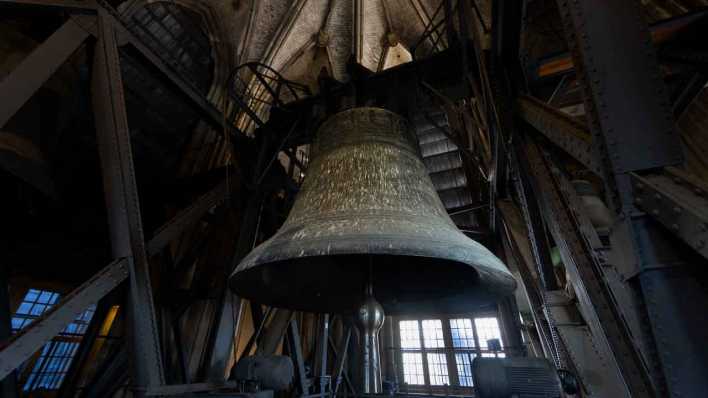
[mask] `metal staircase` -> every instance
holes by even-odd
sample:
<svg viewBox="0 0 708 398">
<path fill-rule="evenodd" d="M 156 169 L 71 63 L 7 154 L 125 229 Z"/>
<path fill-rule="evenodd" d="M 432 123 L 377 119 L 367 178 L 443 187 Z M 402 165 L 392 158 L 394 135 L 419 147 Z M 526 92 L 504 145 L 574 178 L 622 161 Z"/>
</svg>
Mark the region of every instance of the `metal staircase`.
<svg viewBox="0 0 708 398">
<path fill-rule="evenodd" d="M 422 157 L 437 192 L 445 207 L 451 215 L 458 226 L 467 226 L 476 224 L 471 218 L 470 213 L 455 214 L 457 210 L 470 206 L 474 202 L 469 186 L 462 152 L 458 147 L 448 136 L 445 132 L 450 130 L 446 114 L 441 110 L 433 108 L 419 113 L 414 117 L 412 122 L 416 133 Z"/>
</svg>

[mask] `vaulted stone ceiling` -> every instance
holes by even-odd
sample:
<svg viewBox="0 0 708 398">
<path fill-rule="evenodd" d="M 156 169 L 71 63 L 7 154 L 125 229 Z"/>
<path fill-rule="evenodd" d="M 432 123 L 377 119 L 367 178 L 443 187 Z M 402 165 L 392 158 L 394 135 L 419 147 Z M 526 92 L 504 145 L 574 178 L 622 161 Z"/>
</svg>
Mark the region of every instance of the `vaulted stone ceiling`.
<svg viewBox="0 0 708 398">
<path fill-rule="evenodd" d="M 436 0 L 261 0 L 245 5 L 248 9 L 248 22 L 237 35 L 238 63 L 251 62 L 261 62 L 281 72 L 289 79 L 311 84 L 324 66 L 331 76 L 341 81 L 347 80 L 346 65 L 352 53 L 360 64 L 375 72 L 387 66 L 386 57 L 391 58 L 388 64 L 410 60 L 408 52 L 419 40 L 440 2 Z M 430 42 L 425 42 L 422 46 L 430 46 Z"/>
</svg>

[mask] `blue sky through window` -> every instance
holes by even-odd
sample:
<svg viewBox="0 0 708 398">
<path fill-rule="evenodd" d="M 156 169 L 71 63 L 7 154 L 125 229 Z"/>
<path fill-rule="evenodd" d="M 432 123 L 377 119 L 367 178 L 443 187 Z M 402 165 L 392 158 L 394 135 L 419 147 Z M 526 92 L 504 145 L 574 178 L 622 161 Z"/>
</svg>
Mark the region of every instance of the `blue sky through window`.
<svg viewBox="0 0 708 398">
<path fill-rule="evenodd" d="M 23 390 L 28 391 L 39 389 L 58 389 L 63 380 L 79 345 L 81 336 L 83 336 L 95 311 L 95 305 L 91 305 L 61 332 L 58 338 L 53 339 L 44 345 L 38 358 L 34 363 L 32 370 L 24 385 Z M 15 333 L 31 324 L 34 320 L 45 312 L 58 302 L 60 296 L 56 292 L 34 289 L 29 289 L 24 297 L 12 319 L 12 329 Z"/>
</svg>

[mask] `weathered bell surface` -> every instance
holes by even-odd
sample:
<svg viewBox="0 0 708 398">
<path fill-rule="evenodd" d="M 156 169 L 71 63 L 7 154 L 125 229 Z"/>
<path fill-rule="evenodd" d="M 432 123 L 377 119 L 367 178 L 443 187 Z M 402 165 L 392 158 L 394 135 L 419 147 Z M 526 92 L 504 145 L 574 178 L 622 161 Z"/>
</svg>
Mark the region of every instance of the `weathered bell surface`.
<svg viewBox="0 0 708 398">
<path fill-rule="evenodd" d="M 503 263 L 482 245 L 468 238 L 457 229 L 441 203 L 418 152 L 416 143 L 403 118 L 386 110 L 375 108 L 355 108 L 336 114 L 323 123 L 312 146 L 312 157 L 305 180 L 288 218 L 276 235 L 253 250 L 239 265 L 230 278 L 230 285 L 237 294 L 257 302 L 277 307 L 316 312 L 355 312 L 364 298 L 365 287 L 371 279 L 376 299 L 388 314 L 467 312 L 512 292 L 515 287 L 515 281 Z"/>
</svg>

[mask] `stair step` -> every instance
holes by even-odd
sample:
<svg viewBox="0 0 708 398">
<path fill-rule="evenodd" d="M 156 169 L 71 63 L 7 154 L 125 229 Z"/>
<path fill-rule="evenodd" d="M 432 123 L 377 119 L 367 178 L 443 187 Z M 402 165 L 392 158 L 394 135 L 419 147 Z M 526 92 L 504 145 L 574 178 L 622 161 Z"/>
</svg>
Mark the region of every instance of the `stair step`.
<svg viewBox="0 0 708 398">
<path fill-rule="evenodd" d="M 459 151 L 454 151 L 424 158 L 423 160 L 429 173 L 435 173 L 445 171 L 462 167 L 463 164 L 461 154 Z"/>
<path fill-rule="evenodd" d="M 424 144 L 420 144 L 421 155 L 425 158 L 449 152 L 458 150 L 458 148 L 452 141 L 448 139 L 439 140 Z"/>
<path fill-rule="evenodd" d="M 453 188 L 440 191 L 437 192 L 446 209 L 461 207 L 473 203 L 472 197 L 468 187 L 464 185 L 464 187 Z"/>
<path fill-rule="evenodd" d="M 440 191 L 453 188 L 465 187 L 467 184 L 467 178 L 463 169 L 461 168 L 452 169 L 444 171 L 430 174 L 431 179 L 437 191 Z"/>
</svg>

